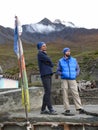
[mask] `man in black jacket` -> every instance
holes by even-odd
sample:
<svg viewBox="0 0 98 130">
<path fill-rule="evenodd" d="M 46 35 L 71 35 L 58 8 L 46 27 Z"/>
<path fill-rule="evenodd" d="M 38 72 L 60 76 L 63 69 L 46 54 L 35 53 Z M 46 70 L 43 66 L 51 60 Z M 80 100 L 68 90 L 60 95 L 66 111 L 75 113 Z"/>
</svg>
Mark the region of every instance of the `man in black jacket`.
<svg viewBox="0 0 98 130">
<path fill-rule="evenodd" d="M 50 114 L 55 115 L 57 114 L 55 110 L 53 108 L 51 102 L 51 89 L 52 79 L 53 71 L 52 73 L 53 64 L 51 60 L 48 56 L 46 51 L 47 49 L 46 44 L 43 42 L 39 42 L 37 45 L 38 52 L 37 56 L 38 60 L 38 64 L 41 77 L 42 83 L 43 83 L 44 91 L 43 101 L 41 109 L 41 114 Z M 46 110 L 46 106 L 47 108 L 49 111 Z"/>
</svg>

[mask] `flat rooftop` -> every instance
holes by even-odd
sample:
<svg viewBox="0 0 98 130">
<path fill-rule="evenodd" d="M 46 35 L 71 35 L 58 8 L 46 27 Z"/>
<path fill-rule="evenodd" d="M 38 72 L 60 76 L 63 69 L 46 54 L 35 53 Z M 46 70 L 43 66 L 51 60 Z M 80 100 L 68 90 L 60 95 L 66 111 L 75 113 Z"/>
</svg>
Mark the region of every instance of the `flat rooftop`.
<svg viewBox="0 0 98 130">
<path fill-rule="evenodd" d="M 45 114 L 47 115 L 43 114 L 40 114 L 40 109 L 33 110 L 33 109 L 28 112 L 28 120 L 30 120 L 32 122 L 62 122 L 77 123 L 90 123 L 97 124 L 98 126 L 98 105 L 87 105 L 83 106 L 86 111 L 96 114 L 97 115 L 90 114 L 92 115 L 88 114 L 89 115 L 85 114 L 79 114 L 75 109 L 74 105 L 71 105 L 71 113 L 75 114 L 71 116 L 66 116 L 61 113 L 64 112 L 63 105 L 54 105 L 54 109 L 57 111 L 58 115 L 51 115 Z M 25 110 L 21 110 L 19 111 L 15 111 L 3 113 L 0 116 L 0 122 L 18 122 L 18 121 L 20 122 L 24 122 L 26 119 L 26 115 Z"/>
</svg>

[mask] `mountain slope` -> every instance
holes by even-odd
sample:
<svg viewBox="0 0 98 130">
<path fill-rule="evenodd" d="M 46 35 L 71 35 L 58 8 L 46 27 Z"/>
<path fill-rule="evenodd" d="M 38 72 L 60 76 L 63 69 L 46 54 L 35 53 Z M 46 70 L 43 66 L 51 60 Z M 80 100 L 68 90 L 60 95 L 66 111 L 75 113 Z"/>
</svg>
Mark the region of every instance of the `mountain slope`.
<svg viewBox="0 0 98 130">
<path fill-rule="evenodd" d="M 21 26 L 23 27 L 23 32 L 21 37 L 23 42 L 28 43 L 37 43 L 38 41 L 53 42 L 59 40 L 57 39 L 62 40 L 74 41 L 75 42 L 79 40 L 82 36 L 84 37 L 88 35 L 98 35 L 98 29 L 90 29 L 82 28 L 78 28 L 71 22 L 59 21 L 61 20 L 57 19 L 53 22 L 52 23 L 49 19 L 45 18 L 39 22 L 34 24 L 25 25 Z M 0 44 L 9 43 L 10 43 L 11 40 L 13 43 L 14 30 L 10 28 L 5 28 L 2 26 L 0 26 Z"/>
</svg>

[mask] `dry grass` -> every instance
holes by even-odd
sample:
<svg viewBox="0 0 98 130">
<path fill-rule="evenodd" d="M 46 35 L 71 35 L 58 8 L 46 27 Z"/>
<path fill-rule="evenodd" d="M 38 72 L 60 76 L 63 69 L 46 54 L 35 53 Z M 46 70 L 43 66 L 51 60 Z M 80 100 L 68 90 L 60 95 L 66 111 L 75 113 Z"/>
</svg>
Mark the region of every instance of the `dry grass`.
<svg viewBox="0 0 98 130">
<path fill-rule="evenodd" d="M 81 65 L 83 63 L 81 63 L 84 57 L 89 57 L 87 58 L 93 57 L 93 59 L 97 59 L 98 57 L 98 36 L 96 35 L 90 35 L 88 36 L 81 37 L 81 36 L 77 38 L 77 42 L 66 41 L 59 40 L 51 43 L 47 43 L 47 51 L 48 53 L 55 65 L 54 70 L 55 71 L 58 60 L 63 56 L 62 51 L 62 50 L 64 47 L 68 47 L 71 48 L 71 54 L 77 58 Z M 0 44 L 0 65 L 2 66 L 4 73 L 8 73 L 12 75 L 16 75 L 14 74 L 18 73 L 18 63 L 17 58 L 14 52 L 13 47 L 13 43 L 9 43 L 11 44 Z M 23 46 L 25 59 L 27 71 L 28 77 L 30 74 L 30 73 L 38 71 L 37 60 L 36 55 L 37 57 L 37 49 L 35 44 L 27 44 L 23 43 Z"/>
</svg>

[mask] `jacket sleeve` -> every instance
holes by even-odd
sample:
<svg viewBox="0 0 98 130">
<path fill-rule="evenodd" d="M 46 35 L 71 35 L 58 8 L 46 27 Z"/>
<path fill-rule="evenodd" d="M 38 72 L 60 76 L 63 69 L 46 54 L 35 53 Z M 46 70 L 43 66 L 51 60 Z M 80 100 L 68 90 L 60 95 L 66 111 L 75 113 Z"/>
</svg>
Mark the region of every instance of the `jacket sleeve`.
<svg viewBox="0 0 98 130">
<path fill-rule="evenodd" d="M 76 60 L 76 65 L 77 63 L 76 68 L 76 76 L 78 76 L 80 72 L 80 68 L 78 62 Z"/>
<path fill-rule="evenodd" d="M 56 74 L 61 75 L 62 71 L 61 73 L 61 69 L 60 62 L 58 62 L 57 67 Z"/>
</svg>

